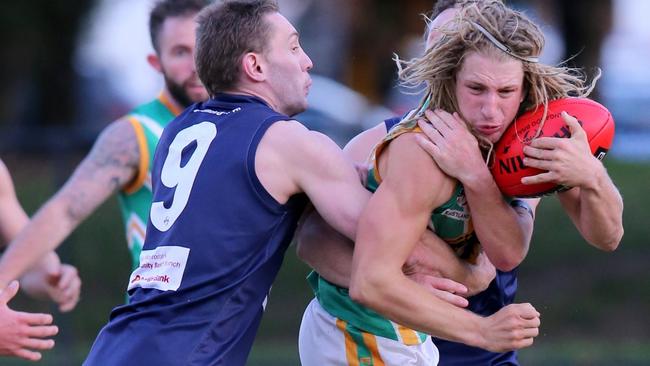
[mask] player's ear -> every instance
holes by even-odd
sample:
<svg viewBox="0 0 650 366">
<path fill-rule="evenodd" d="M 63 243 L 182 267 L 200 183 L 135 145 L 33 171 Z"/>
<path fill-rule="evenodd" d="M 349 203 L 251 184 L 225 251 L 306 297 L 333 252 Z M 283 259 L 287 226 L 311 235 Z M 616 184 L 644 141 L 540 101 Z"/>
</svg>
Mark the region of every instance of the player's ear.
<svg viewBox="0 0 650 366">
<path fill-rule="evenodd" d="M 267 78 L 265 73 L 266 69 L 263 58 L 260 54 L 253 52 L 248 52 L 243 56 L 242 61 L 242 70 L 247 77 L 255 81 L 263 81 Z"/>
<path fill-rule="evenodd" d="M 160 58 L 156 53 L 152 53 L 147 55 L 147 61 L 152 68 L 153 68 L 160 73 L 162 73 L 163 72 L 162 67 L 160 60 Z"/>
</svg>

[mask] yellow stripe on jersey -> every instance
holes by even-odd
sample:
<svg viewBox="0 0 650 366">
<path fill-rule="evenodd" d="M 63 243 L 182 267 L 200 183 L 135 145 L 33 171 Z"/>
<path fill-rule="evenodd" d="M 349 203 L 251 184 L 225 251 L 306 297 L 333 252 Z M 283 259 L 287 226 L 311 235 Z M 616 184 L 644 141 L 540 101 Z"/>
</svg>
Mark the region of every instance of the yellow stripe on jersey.
<svg viewBox="0 0 650 366">
<path fill-rule="evenodd" d="M 417 345 L 421 343 L 417 332 L 411 329 L 398 324 L 397 326 L 399 334 L 402 340 L 402 342 L 406 345 Z"/>
<path fill-rule="evenodd" d="M 163 92 L 162 91 L 158 97 L 158 98 L 163 105 L 165 105 L 174 116 L 177 116 L 183 111 L 177 107 L 176 106 L 176 105 L 171 102 Z"/>
<path fill-rule="evenodd" d="M 336 319 L 336 326 L 344 333 L 345 341 L 346 356 L 349 366 L 359 366 L 358 353 L 357 346 L 352 337 L 346 329 L 348 323 L 340 319 Z"/>
<path fill-rule="evenodd" d="M 144 243 L 145 233 L 146 230 L 141 221 L 133 214 L 127 225 L 127 240 L 130 249 L 134 244 L 134 240 L 138 240 L 141 246 Z"/>
<path fill-rule="evenodd" d="M 382 180 L 381 176 L 379 172 L 379 158 L 384 149 L 392 140 L 401 135 L 405 133 L 411 132 L 418 133 L 422 133 L 422 130 L 416 125 L 412 128 L 402 127 L 396 124 L 396 127 L 376 146 L 371 158 L 371 162 L 374 168 L 373 173 L 376 183 L 380 184 Z"/>
<path fill-rule="evenodd" d="M 149 152 L 147 148 L 147 144 L 145 134 L 142 126 L 136 118 L 129 115 L 128 120 L 134 129 L 136 136 L 140 155 L 137 175 L 135 177 L 132 182 L 127 185 L 123 190 L 127 194 L 132 194 L 142 187 L 147 177 L 149 161 Z"/>
<path fill-rule="evenodd" d="M 366 346 L 369 350 L 371 354 L 372 360 L 372 366 L 386 366 L 382 359 L 379 353 L 376 337 L 375 335 L 366 332 L 362 332 L 363 339 Z"/>
</svg>

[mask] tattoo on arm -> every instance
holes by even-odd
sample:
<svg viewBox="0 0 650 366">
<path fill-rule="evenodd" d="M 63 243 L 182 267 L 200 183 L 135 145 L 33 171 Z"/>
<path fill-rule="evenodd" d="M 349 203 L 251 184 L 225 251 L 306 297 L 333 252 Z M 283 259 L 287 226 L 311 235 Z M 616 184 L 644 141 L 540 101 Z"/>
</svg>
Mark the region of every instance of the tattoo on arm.
<svg viewBox="0 0 650 366">
<path fill-rule="evenodd" d="M 131 125 L 125 120 L 118 120 L 110 125 L 101 133 L 87 157 L 83 160 L 67 183 L 61 194 L 65 195 L 68 201 L 67 215 L 74 221 L 80 221 L 91 213 L 109 197 L 112 193 L 128 184 L 137 174 L 139 167 L 140 152 L 136 136 Z"/>
</svg>

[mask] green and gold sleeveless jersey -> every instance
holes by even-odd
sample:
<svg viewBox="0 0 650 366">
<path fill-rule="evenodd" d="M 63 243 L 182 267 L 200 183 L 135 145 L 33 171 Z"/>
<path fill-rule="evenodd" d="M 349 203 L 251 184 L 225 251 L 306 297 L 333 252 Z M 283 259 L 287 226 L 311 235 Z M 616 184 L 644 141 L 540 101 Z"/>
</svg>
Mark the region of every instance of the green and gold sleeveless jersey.
<svg viewBox="0 0 650 366">
<path fill-rule="evenodd" d="M 127 241 L 132 259 L 132 268 L 136 269 L 139 265 L 139 257 L 144 241 L 146 228 L 152 200 L 151 175 L 151 170 L 155 149 L 164 127 L 180 113 L 162 94 L 158 98 L 148 103 L 139 106 L 135 108 L 125 116 L 132 125 L 136 133 L 140 154 L 140 161 L 137 175 L 131 183 L 118 193 L 118 197 L 125 227 Z"/>
<path fill-rule="evenodd" d="M 407 345 L 421 344 L 426 338 L 426 334 L 410 329 L 393 322 L 372 310 L 353 301 L 349 296 L 348 290 L 337 286 L 320 277 L 315 271 L 308 276 L 308 281 L 322 307 L 332 315 L 347 322 L 347 326 L 351 332 L 362 331 L 397 341 Z M 429 228 L 454 249 L 459 257 L 469 261 L 474 262 L 480 250 L 479 244 L 473 228 L 472 221 L 462 185 L 459 182 L 450 199 L 442 205 L 433 210 L 429 223 Z M 373 192 L 377 189 L 381 181 L 377 164 L 379 156 L 388 143 L 403 133 L 412 132 L 420 132 L 418 127 L 413 125 L 406 125 L 397 124 L 375 149 L 371 157 L 372 167 L 369 171 L 366 188 Z"/>
</svg>

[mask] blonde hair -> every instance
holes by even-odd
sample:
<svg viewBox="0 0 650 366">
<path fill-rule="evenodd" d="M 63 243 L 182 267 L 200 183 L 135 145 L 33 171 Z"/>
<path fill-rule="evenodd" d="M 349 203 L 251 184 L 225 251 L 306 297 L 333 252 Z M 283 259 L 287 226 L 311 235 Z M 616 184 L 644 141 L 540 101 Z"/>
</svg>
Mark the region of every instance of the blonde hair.
<svg viewBox="0 0 650 366">
<path fill-rule="evenodd" d="M 424 83 L 426 95 L 414 113 L 403 120 L 400 124 L 415 125 L 418 116 L 426 109 L 439 108 L 451 113 L 456 111 L 462 116 L 455 94 L 456 76 L 467 54 L 471 52 L 478 52 L 502 59 L 510 58 L 535 60 L 541 54 L 544 44 L 544 37 L 540 28 L 522 13 L 507 7 L 499 0 L 486 0 L 475 2 L 468 2 L 460 9 L 457 15 L 440 30 L 441 35 L 426 52 L 423 56 L 409 61 L 402 61 L 395 55 L 400 80 L 402 85 L 408 88 L 421 88 Z M 519 114 L 543 105 L 544 109 L 543 120 L 546 118 L 548 101 L 565 97 L 585 97 L 592 91 L 600 74 L 600 70 L 591 82 L 587 83 L 585 74 L 579 69 L 562 66 L 550 66 L 536 62 L 522 61 L 524 74 L 523 87 L 525 95 L 519 109 Z M 483 148 L 489 148 L 492 144 L 472 130 L 472 126 L 468 126 L 477 137 Z M 492 41 L 479 28 L 483 27 L 492 36 Z"/>
</svg>

